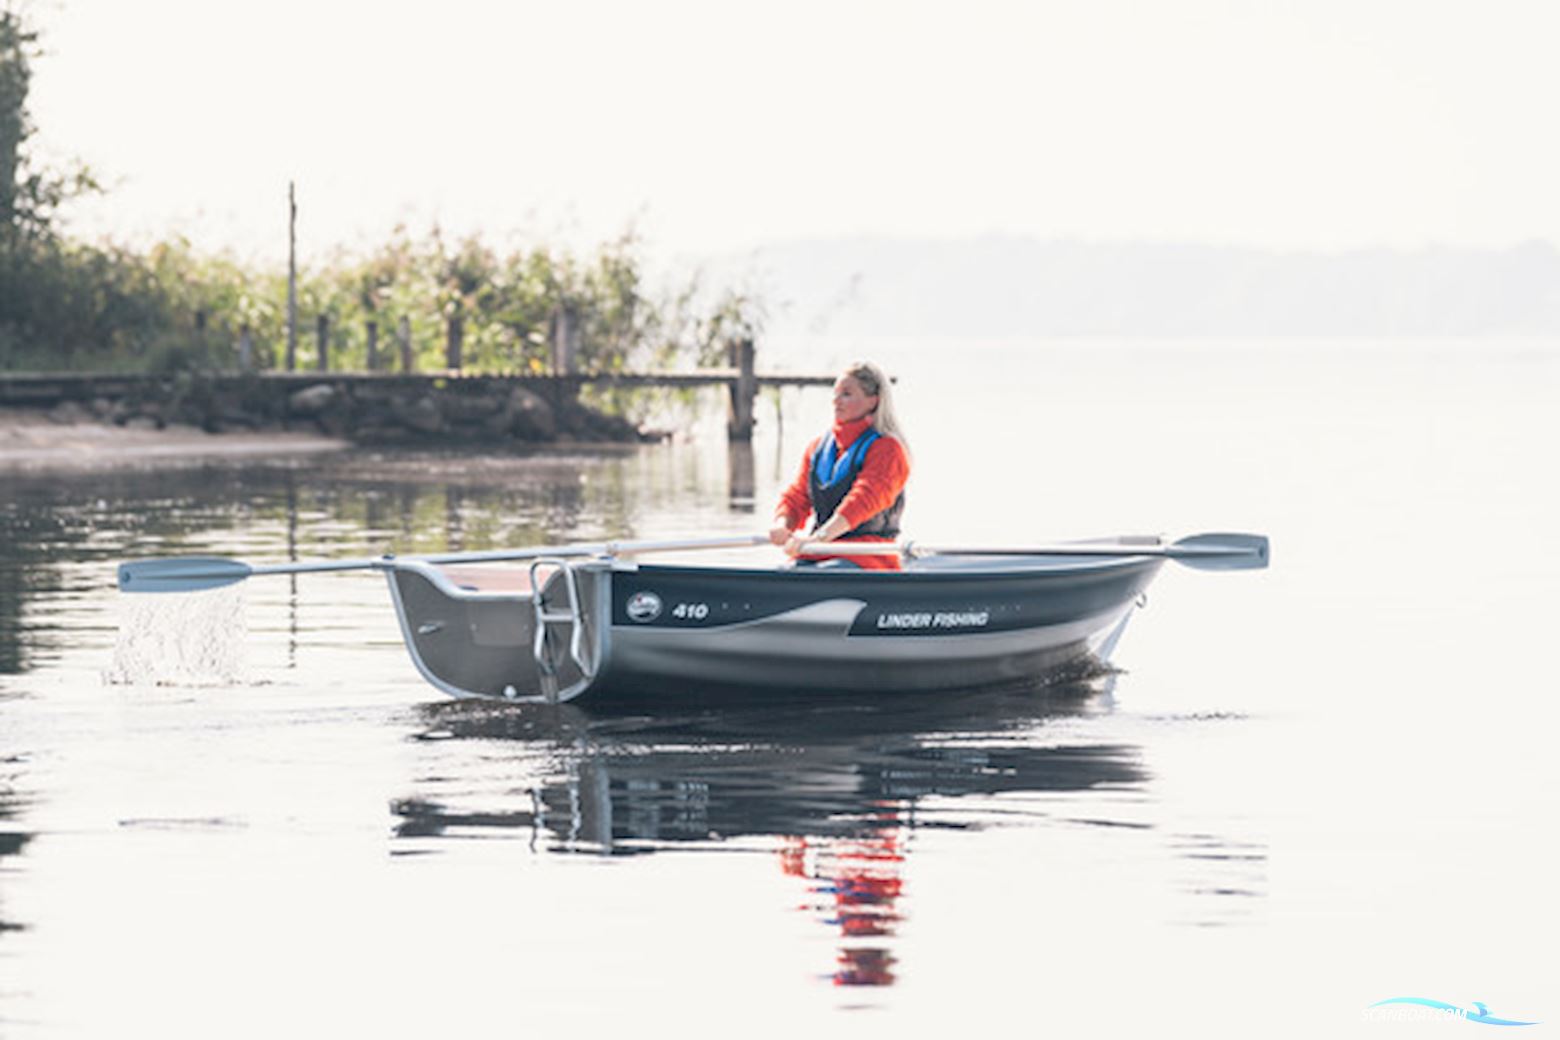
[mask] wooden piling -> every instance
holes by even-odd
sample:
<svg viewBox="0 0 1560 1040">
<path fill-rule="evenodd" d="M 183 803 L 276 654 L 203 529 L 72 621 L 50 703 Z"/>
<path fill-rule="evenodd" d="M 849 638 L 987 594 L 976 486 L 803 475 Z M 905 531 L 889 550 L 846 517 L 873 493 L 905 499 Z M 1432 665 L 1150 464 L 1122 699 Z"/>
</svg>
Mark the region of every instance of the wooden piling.
<svg viewBox="0 0 1560 1040">
<path fill-rule="evenodd" d="M 317 346 L 318 368 L 321 372 L 329 372 L 329 318 L 327 314 L 321 313 L 317 318 Z"/>
<path fill-rule="evenodd" d="M 377 344 L 378 322 L 370 319 L 365 322 L 366 345 L 365 366 L 368 371 L 372 372 L 378 369 Z"/>
<path fill-rule="evenodd" d="M 457 313 L 449 317 L 447 325 L 446 358 L 446 367 L 453 371 L 459 371 L 462 366 L 463 321 L 461 315 Z"/>
<path fill-rule="evenodd" d="M 553 341 L 553 372 L 558 375 L 569 375 L 577 372 L 577 323 L 573 312 L 566 304 L 560 304 L 554 310 L 552 323 Z"/>
<path fill-rule="evenodd" d="M 247 324 L 240 325 L 238 344 L 238 363 L 241 370 L 248 371 L 253 368 L 253 343 L 251 327 Z"/>
<path fill-rule="evenodd" d="M 397 328 L 397 335 L 402 373 L 410 375 L 414 370 L 414 362 L 409 317 L 403 314 L 399 320 Z"/>
<path fill-rule="evenodd" d="M 286 370 L 290 372 L 295 370 L 296 362 L 297 332 L 296 255 L 296 243 L 295 230 L 297 209 L 295 198 L 295 185 L 290 180 L 288 194 L 288 255 L 287 322 L 287 331 L 285 360 Z"/>
<path fill-rule="evenodd" d="M 757 390 L 757 381 L 755 367 L 755 346 L 752 339 L 743 339 L 728 343 L 728 353 L 732 366 L 738 370 L 735 383 L 728 384 L 729 404 L 728 438 L 734 442 L 751 442 L 754 425 L 755 405 Z"/>
</svg>

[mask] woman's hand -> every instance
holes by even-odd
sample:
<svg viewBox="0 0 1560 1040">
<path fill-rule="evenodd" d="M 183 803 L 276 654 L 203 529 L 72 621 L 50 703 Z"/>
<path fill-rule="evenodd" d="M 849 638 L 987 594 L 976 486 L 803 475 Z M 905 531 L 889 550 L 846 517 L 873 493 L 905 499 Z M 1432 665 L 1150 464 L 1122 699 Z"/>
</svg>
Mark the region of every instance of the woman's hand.
<svg viewBox="0 0 1560 1040">
<path fill-rule="evenodd" d="M 771 529 L 768 536 L 771 543 L 777 546 L 785 546 L 793 534 L 790 527 L 778 521 L 774 525 Z"/>
<path fill-rule="evenodd" d="M 810 534 L 795 533 L 790 535 L 785 544 L 785 553 L 794 558 L 800 554 L 802 546 L 808 543 L 829 542 L 834 541 L 847 531 L 849 526 L 842 518 L 836 516 Z"/>
</svg>

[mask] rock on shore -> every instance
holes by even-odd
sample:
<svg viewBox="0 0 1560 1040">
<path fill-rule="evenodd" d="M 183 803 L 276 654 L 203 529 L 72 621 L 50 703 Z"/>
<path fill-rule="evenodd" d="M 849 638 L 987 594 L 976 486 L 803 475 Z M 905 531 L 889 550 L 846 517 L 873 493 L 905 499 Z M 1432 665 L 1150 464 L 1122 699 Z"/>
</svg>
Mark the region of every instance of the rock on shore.
<svg viewBox="0 0 1560 1040">
<path fill-rule="evenodd" d="M 144 430 L 183 425 L 214 433 L 238 431 L 275 431 L 312 433 L 369 445 L 437 446 L 479 444 L 501 449 L 505 445 L 558 441 L 632 442 L 653 439 L 627 420 L 591 409 L 578 401 L 576 389 L 564 384 L 544 384 L 544 393 L 502 377 L 370 379 L 323 375 L 317 378 L 204 377 L 185 374 L 143 384 L 116 400 L 102 396 L 57 404 L 49 414 L 60 425 L 95 423 Z"/>
</svg>

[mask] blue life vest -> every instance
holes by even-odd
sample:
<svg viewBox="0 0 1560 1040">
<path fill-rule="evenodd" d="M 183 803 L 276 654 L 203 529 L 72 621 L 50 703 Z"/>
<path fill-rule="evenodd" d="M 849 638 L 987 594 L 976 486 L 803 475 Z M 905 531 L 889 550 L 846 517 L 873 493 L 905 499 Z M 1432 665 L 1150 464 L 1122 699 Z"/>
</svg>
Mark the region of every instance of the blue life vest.
<svg viewBox="0 0 1560 1040">
<path fill-rule="evenodd" d="M 876 429 L 868 428 L 842 453 L 838 450 L 832 431 L 824 433 L 813 456 L 809 474 L 809 492 L 816 519 L 812 530 L 816 531 L 831 518 L 848 493 L 863 465 L 869 448 L 881 435 Z M 840 537 L 848 538 L 866 535 L 889 538 L 897 537 L 900 532 L 899 521 L 904 509 L 904 496 L 902 492 L 889 508 L 871 517 Z"/>
</svg>

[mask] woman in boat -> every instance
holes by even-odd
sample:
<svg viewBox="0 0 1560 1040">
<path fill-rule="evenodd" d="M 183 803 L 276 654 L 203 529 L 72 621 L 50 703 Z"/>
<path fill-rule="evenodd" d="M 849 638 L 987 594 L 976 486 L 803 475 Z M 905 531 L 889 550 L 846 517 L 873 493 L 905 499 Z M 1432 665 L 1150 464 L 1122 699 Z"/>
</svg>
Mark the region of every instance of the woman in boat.
<svg viewBox="0 0 1560 1040">
<path fill-rule="evenodd" d="M 816 557 L 799 554 L 805 541 L 835 541 L 892 542 L 898 537 L 911 456 L 893 405 L 891 384 L 878 365 L 857 361 L 846 368 L 834 383 L 834 422 L 830 430 L 809 444 L 796 477 L 781 495 L 769 537 L 800 565 L 827 565 L 894 570 L 901 568 L 898 555 Z M 805 536 L 798 531 L 810 515 L 814 520 Z"/>
</svg>

